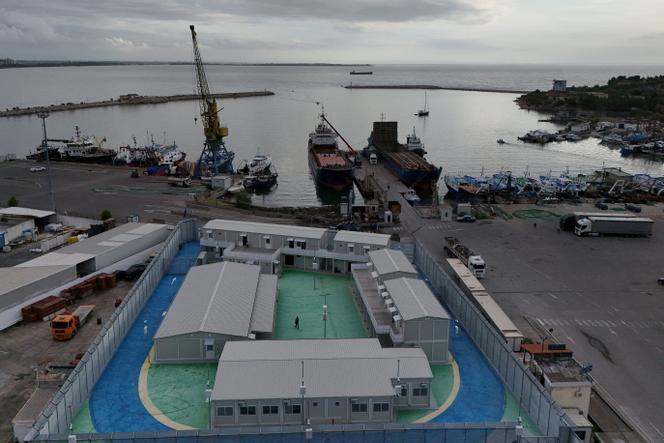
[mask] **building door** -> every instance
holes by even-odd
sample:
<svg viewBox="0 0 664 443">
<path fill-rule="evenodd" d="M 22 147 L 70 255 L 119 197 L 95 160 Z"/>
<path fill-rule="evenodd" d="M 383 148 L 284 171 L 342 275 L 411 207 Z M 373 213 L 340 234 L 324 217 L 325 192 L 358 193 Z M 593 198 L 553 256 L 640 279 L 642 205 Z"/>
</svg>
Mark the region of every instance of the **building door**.
<svg viewBox="0 0 664 443">
<path fill-rule="evenodd" d="M 204 343 L 205 357 L 207 359 L 215 359 L 215 350 L 214 339 L 212 338 L 206 338 Z"/>
</svg>

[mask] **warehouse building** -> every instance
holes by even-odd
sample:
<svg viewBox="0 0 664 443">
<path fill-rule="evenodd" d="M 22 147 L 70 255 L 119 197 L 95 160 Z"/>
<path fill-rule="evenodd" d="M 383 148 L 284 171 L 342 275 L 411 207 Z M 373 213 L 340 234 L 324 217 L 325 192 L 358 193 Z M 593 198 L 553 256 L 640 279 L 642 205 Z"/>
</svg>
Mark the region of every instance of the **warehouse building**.
<svg viewBox="0 0 664 443">
<path fill-rule="evenodd" d="M 125 269 L 133 264 L 144 261 L 152 251 L 166 239 L 170 231 L 169 226 L 157 224 L 128 223 L 77 243 L 43 255 L 10 268 L 0 268 L 1 285 L 0 294 L 0 331 L 22 320 L 21 308 L 51 295 L 55 295 L 67 286 L 78 283 L 81 277 L 100 272 L 110 272 L 120 269 Z"/>
<path fill-rule="evenodd" d="M 277 292 L 277 275 L 261 274 L 259 266 L 228 262 L 221 262 L 191 268 L 154 337 L 155 347 L 155 361 L 159 363 L 176 362 L 202 362 L 217 361 L 227 341 L 271 338 L 274 322 L 275 307 Z"/>
<path fill-rule="evenodd" d="M 325 340 L 296 340 L 241 342 L 229 342 L 222 352 L 217 371 L 215 386 L 211 394 L 211 418 L 214 427 L 295 424 L 327 424 L 385 422 L 396 421 L 396 409 L 425 408 L 432 406 L 430 391 L 432 373 L 426 357 L 420 348 L 381 348 L 378 339 L 329 339 Z"/>
<path fill-rule="evenodd" d="M 309 227 L 218 219 L 209 221 L 201 228 L 200 243 L 208 255 L 207 261 L 219 260 L 232 261 L 259 265 L 263 273 L 279 274 L 284 268 L 290 268 L 339 273 L 350 273 L 350 264 L 367 261 L 369 251 L 391 247 L 390 235 L 347 231 L 338 231 Z"/>
<path fill-rule="evenodd" d="M 449 362 L 449 332 L 451 317 L 436 298 L 424 281 L 411 277 L 398 277 L 380 281 L 376 272 L 371 270 L 386 257 L 376 256 L 372 266 L 365 264 L 353 265 L 352 273 L 355 283 L 354 293 L 363 321 L 372 335 L 388 337 L 394 346 L 416 346 L 422 349 L 432 364 L 443 364 Z M 390 271 L 383 275 L 394 275 L 405 270 L 406 266 L 395 272 L 395 266 L 379 265 L 385 271 Z"/>
</svg>

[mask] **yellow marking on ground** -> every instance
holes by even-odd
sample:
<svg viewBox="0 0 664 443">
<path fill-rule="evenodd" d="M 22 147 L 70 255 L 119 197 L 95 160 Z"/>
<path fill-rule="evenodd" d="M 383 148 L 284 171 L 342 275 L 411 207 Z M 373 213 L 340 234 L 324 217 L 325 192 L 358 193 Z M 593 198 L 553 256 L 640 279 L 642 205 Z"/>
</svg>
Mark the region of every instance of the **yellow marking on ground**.
<svg viewBox="0 0 664 443">
<path fill-rule="evenodd" d="M 144 407 L 157 421 L 172 429 L 179 430 L 194 430 L 195 428 L 176 422 L 168 417 L 152 402 L 149 396 L 148 385 L 148 375 L 151 364 L 151 360 L 154 356 L 154 347 L 152 347 L 141 368 L 138 388 L 139 396 Z"/>
<path fill-rule="evenodd" d="M 459 368 L 455 360 L 452 357 L 453 381 L 453 385 L 452 390 L 446 401 L 437 409 L 415 421 L 415 423 L 425 423 L 429 421 L 438 416 L 448 409 L 456 398 L 458 394 L 460 387 L 460 373 Z"/>
</svg>

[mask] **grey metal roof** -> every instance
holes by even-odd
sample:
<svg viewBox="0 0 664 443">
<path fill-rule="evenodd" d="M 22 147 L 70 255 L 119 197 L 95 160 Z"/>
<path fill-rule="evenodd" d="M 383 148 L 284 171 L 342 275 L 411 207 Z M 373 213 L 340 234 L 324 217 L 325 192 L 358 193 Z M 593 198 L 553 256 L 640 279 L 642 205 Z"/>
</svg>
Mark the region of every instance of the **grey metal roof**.
<svg viewBox="0 0 664 443">
<path fill-rule="evenodd" d="M 356 243 L 373 245 L 388 246 L 391 236 L 387 234 L 370 233 L 366 232 L 352 231 L 347 231 L 343 230 L 337 232 L 334 238 L 334 241 Z"/>
<path fill-rule="evenodd" d="M 46 211 L 29 208 L 19 207 L 10 207 L 6 208 L 0 208 L 0 214 L 7 215 L 11 215 L 24 216 L 38 218 L 49 217 L 47 216 L 55 215 L 55 212 L 50 211 Z"/>
<path fill-rule="evenodd" d="M 0 268 L 0 296 L 8 293 L 28 284 L 58 273 L 69 268 L 71 266 L 38 266 L 40 267 L 22 268 L 10 267 Z"/>
<path fill-rule="evenodd" d="M 150 223 L 126 223 L 107 231 L 76 243 L 59 249 L 55 252 L 48 253 L 29 261 L 17 265 L 17 267 L 23 267 L 42 266 L 50 264 L 67 264 L 74 265 L 95 257 L 125 245 L 133 241 L 158 231 L 166 231 L 170 228 L 166 225 Z"/>
<path fill-rule="evenodd" d="M 384 275 L 396 272 L 401 272 L 415 275 L 418 273 L 403 252 L 398 250 L 384 249 L 374 251 L 370 251 L 368 254 L 370 259 L 374 266 L 375 271 L 380 275 Z"/>
<path fill-rule="evenodd" d="M 377 339 L 369 339 L 374 344 L 364 340 L 304 340 L 227 342 L 220 358 L 212 400 L 294 399 L 301 397 L 299 389 L 302 379 L 302 369 L 304 365 L 304 380 L 307 398 L 394 396 L 393 380 L 397 378 L 397 372 L 401 379 L 418 379 L 431 380 L 432 374 L 426 356 L 420 348 L 393 348 L 381 349 Z M 357 355 L 368 350 L 368 355 Z"/>
<path fill-rule="evenodd" d="M 254 222 L 220 219 L 215 219 L 207 222 L 202 229 L 213 230 L 224 230 L 237 232 L 263 234 L 270 235 L 277 235 L 290 236 L 294 238 L 301 238 L 320 239 L 326 234 L 326 229 L 310 227 Z"/>
<path fill-rule="evenodd" d="M 268 311 L 267 304 L 276 297 L 276 281 L 268 278 L 259 291 L 260 270 L 259 266 L 230 262 L 222 262 L 207 265 L 192 267 L 186 277 L 159 328 L 155 335 L 155 339 L 197 332 L 204 332 L 243 337 L 247 337 L 251 329 L 251 321 L 257 294 L 267 299 L 260 302 L 257 323 L 262 328 L 266 327 Z"/>
<path fill-rule="evenodd" d="M 278 275 L 261 274 L 259 280 L 250 325 L 250 332 L 264 332 L 268 333 L 272 332 L 274 325 L 274 315 L 277 292 Z"/>
<path fill-rule="evenodd" d="M 405 320 L 427 317 L 450 319 L 449 315 L 436 298 L 424 281 L 413 278 L 402 277 L 385 281 L 384 284 L 401 316 Z"/>
</svg>

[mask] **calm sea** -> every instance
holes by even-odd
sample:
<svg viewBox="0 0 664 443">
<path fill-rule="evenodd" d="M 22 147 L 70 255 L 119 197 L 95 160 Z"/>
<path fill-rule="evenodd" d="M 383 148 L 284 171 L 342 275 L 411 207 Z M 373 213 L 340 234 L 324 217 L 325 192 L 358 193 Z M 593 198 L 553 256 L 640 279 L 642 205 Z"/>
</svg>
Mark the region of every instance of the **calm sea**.
<svg viewBox="0 0 664 443">
<path fill-rule="evenodd" d="M 329 119 L 356 149 L 364 148 L 373 123 L 384 113 L 386 119 L 399 121 L 399 134 L 402 139 L 414 128 L 425 144 L 430 161 L 443 167 L 444 173 L 476 174 L 502 170 L 535 174 L 566 171 L 587 171 L 603 166 L 619 166 L 629 171 L 664 175 L 663 163 L 621 158 L 620 154 L 589 140 L 578 143 L 555 143 L 542 147 L 519 143 L 515 138 L 532 129 L 556 130 L 555 124 L 537 122 L 543 115 L 521 110 L 514 104 L 515 94 L 456 91 L 429 91 L 430 117 L 418 118 L 413 114 L 423 106 L 424 93 L 416 90 L 348 90 L 341 87 L 352 82 L 356 84 L 430 84 L 451 87 L 484 88 L 517 90 L 548 89 L 553 78 L 567 79 L 573 85 L 602 84 L 613 75 L 652 75 L 664 73 L 664 67 L 596 67 L 528 65 L 476 66 L 468 65 L 381 65 L 371 67 L 373 76 L 351 76 L 347 67 L 207 66 L 210 88 L 217 93 L 268 89 L 276 96 L 222 101 L 221 119 L 231 130 L 226 144 L 236 152 L 237 162 L 259 152 L 270 154 L 279 173 L 279 186 L 272 194 L 255 198 L 256 202 L 268 205 L 317 205 L 320 201 L 309 173 L 306 154 L 307 136 L 316 123 L 319 103 L 323 103 Z M 194 90 L 194 74 L 191 66 L 115 66 L 12 69 L 0 71 L 0 108 L 105 99 L 128 93 L 159 95 L 190 93 Z M 109 148 L 127 144 L 134 136 L 144 144 L 151 133 L 157 142 L 174 141 L 195 161 L 200 151 L 203 139 L 202 128 L 193 119 L 198 116 L 198 104 L 192 101 L 150 106 L 101 108 L 53 114 L 47 121 L 49 138 L 69 138 L 78 124 L 85 134 L 106 138 Z M 14 153 L 23 157 L 41 141 L 40 120 L 32 116 L 0 120 L 0 153 Z M 508 144 L 497 145 L 497 138 L 503 138 Z"/>
</svg>

